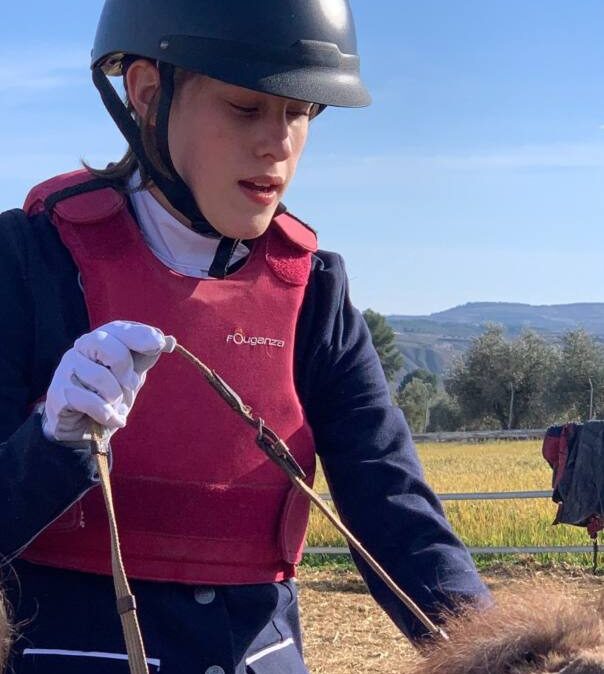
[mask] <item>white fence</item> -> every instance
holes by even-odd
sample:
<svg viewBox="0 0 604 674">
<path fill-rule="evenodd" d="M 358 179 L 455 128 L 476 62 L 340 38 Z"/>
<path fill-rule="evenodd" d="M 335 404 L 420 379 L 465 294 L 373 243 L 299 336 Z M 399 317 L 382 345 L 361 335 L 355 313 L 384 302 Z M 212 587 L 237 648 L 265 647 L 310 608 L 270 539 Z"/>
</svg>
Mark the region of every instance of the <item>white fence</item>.
<svg viewBox="0 0 604 674">
<path fill-rule="evenodd" d="M 511 430 L 469 431 L 447 432 L 438 432 L 418 434 L 413 434 L 413 439 L 416 443 L 427 442 L 481 442 L 497 440 L 524 440 L 543 439 L 546 429 L 515 429 Z"/>
<path fill-rule="evenodd" d="M 589 553 L 593 551 L 593 546 L 528 546 L 524 547 L 467 547 L 471 554 L 532 554 L 555 553 Z M 438 494 L 440 501 L 498 500 L 546 498 L 551 498 L 552 492 L 551 491 L 523 491 L 501 492 L 453 493 Z M 311 554 L 340 555 L 349 553 L 348 547 L 307 547 L 304 553 Z M 321 494 L 321 498 L 326 501 L 332 501 L 330 494 Z"/>
</svg>

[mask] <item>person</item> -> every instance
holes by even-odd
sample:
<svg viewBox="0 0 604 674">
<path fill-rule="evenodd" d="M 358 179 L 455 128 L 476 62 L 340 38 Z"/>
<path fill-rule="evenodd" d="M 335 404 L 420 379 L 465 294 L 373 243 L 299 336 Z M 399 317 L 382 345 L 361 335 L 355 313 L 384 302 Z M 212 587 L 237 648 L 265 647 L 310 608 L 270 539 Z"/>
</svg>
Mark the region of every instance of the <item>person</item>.
<svg viewBox="0 0 604 674">
<path fill-rule="evenodd" d="M 107 522 L 90 448 L 91 419 L 101 424 L 110 439 L 114 490 L 125 564 L 136 598 L 150 669 L 164 674 L 305 673 L 294 574 L 302 553 L 309 506 L 286 477 L 256 446 L 256 432 L 236 417 L 184 359 L 166 353 L 170 334 L 220 374 L 285 439 L 311 483 L 318 455 L 342 519 L 431 618 L 460 601 L 481 602 L 488 595 L 465 548 L 453 533 L 436 497 L 427 485 L 401 411 L 394 405 L 363 317 L 350 303 L 342 258 L 318 249 L 315 231 L 287 211 L 281 200 L 296 170 L 312 119 L 327 107 L 362 107 L 370 98 L 361 80 L 354 25 L 348 0 L 232 0 L 106 0 L 92 51 L 92 76 L 106 106 L 130 145 L 124 159 L 101 170 L 87 168 L 50 179 L 32 190 L 23 207 L 0 217 L 0 305 L 4 333 L 0 353 L 0 489 L 9 514 L 0 533 L 0 551 L 18 580 L 6 576 L 7 590 L 22 634 L 12 651 L 14 672 L 123 672 L 126 656 L 113 598 Z M 363 562 L 354 557 L 372 594 L 405 634 L 418 641 L 427 631 Z M 122 76 L 127 94 L 124 104 L 110 84 L 109 76 Z"/>
</svg>

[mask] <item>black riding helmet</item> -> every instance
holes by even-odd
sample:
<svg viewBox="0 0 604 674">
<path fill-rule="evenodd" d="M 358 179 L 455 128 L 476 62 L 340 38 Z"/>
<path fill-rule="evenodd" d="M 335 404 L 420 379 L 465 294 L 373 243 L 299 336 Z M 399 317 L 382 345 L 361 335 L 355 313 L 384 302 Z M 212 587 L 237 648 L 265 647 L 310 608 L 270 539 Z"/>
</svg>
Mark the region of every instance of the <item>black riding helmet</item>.
<svg viewBox="0 0 604 674">
<path fill-rule="evenodd" d="M 201 73 L 228 83 L 265 93 L 300 100 L 325 106 L 360 107 L 370 104 L 370 97 L 361 80 L 355 30 L 348 0 L 169 0 L 105 0 L 92 52 L 93 79 L 109 112 L 126 138 L 141 165 L 174 207 L 189 218 L 198 233 L 218 235 L 200 212 L 190 190 L 174 169 L 168 148 L 168 121 L 173 96 L 175 67 Z M 161 158 L 171 174 L 169 179 L 152 164 L 145 153 L 138 127 L 106 77 L 125 74 L 125 66 L 132 55 L 157 61 L 161 78 L 161 89 L 156 127 L 157 143 Z"/>
</svg>

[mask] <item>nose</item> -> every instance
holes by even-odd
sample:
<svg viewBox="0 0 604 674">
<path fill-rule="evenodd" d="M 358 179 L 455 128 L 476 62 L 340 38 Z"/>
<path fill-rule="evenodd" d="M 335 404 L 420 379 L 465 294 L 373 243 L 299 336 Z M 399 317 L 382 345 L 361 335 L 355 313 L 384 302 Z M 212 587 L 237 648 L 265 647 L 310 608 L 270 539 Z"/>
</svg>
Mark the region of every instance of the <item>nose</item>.
<svg viewBox="0 0 604 674">
<path fill-rule="evenodd" d="M 284 161 L 291 157 L 293 152 L 292 131 L 285 114 L 268 116 L 264 119 L 257 130 L 256 149 L 257 155 L 262 158 L 267 157 L 275 161 Z"/>
</svg>

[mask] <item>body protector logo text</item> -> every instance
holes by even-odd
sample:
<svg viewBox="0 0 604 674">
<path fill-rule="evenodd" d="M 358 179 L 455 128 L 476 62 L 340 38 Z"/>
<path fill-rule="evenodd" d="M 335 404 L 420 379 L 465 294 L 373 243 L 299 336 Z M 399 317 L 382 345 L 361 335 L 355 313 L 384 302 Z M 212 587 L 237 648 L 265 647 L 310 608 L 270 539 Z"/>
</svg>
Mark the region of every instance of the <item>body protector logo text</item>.
<svg viewBox="0 0 604 674">
<path fill-rule="evenodd" d="M 277 339 L 261 336 L 247 336 L 241 331 L 237 330 L 233 334 L 229 334 L 226 339 L 227 344 L 230 343 L 240 346 L 245 345 L 253 346 L 253 347 L 262 345 L 267 346 L 281 348 L 285 348 L 285 340 Z"/>
</svg>

